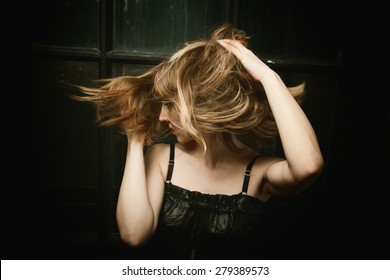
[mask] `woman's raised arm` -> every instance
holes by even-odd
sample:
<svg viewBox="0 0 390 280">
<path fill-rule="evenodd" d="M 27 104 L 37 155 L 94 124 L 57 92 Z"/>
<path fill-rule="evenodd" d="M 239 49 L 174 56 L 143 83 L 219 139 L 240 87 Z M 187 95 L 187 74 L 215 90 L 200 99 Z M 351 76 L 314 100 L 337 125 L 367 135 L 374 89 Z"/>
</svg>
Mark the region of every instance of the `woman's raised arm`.
<svg viewBox="0 0 390 280">
<path fill-rule="evenodd" d="M 307 117 L 302 109 L 277 73 L 270 68 L 263 62 L 251 51 L 244 46 L 239 41 L 226 39 L 218 41 L 221 45 L 233 53 L 252 76 L 256 80 L 260 81 L 263 86 L 271 109 L 276 122 L 283 148 L 286 160 L 276 161 L 269 166 L 265 174 L 266 179 L 270 184 L 269 191 L 273 194 L 284 194 L 288 195 L 298 193 L 308 186 L 319 174 L 323 167 L 323 158 L 315 132 Z"/>
</svg>

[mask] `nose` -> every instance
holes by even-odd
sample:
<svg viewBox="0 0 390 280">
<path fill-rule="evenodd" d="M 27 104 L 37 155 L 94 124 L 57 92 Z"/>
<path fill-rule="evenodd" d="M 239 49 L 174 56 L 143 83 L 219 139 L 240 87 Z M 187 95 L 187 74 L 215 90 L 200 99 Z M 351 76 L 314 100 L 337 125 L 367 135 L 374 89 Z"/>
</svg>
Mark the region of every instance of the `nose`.
<svg viewBox="0 0 390 280">
<path fill-rule="evenodd" d="M 165 122 L 163 121 L 168 122 L 169 120 L 168 115 L 168 111 L 166 107 L 167 106 L 161 106 L 161 112 L 160 110 L 159 121 L 161 122 Z"/>
</svg>

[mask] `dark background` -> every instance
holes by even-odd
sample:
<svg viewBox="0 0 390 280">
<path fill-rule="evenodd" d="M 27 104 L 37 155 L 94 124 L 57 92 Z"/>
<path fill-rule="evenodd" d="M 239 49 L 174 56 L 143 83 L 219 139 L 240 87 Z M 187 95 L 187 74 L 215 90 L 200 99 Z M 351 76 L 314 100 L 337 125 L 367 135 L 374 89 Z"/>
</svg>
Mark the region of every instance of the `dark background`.
<svg viewBox="0 0 390 280">
<path fill-rule="evenodd" d="M 229 22 L 249 33 L 251 49 L 281 75 L 288 86 L 306 81 L 307 92 L 303 107 L 316 130 L 325 159 L 325 168 L 319 179 L 305 192 L 294 198 L 273 197 L 267 219 L 269 239 L 262 252 L 253 252 L 261 259 L 389 259 L 389 240 L 384 189 L 388 183 L 385 172 L 388 168 L 389 142 L 389 118 L 387 106 L 373 107 L 379 93 L 373 91 L 366 56 L 367 14 L 371 11 L 354 1 L 342 1 L 170 0 L 115 1 L 101 0 L 17 1 L 3 10 L 5 14 L 9 13 L 12 20 L 3 21 L 2 67 L 4 82 L 2 91 L 3 153 L 2 217 L 2 259 L 117 259 L 148 258 L 142 252 L 123 245 L 119 239 L 115 218 L 116 201 L 124 164 L 126 140 L 116 127 L 100 128 L 95 125 L 95 111 L 93 107 L 70 99 L 66 94 L 73 94 L 62 82 L 90 85 L 93 79 L 125 75 L 139 74 L 171 54 L 185 42 L 197 39 L 218 24 Z M 280 145 L 276 141 L 271 153 L 280 153 Z"/>
</svg>

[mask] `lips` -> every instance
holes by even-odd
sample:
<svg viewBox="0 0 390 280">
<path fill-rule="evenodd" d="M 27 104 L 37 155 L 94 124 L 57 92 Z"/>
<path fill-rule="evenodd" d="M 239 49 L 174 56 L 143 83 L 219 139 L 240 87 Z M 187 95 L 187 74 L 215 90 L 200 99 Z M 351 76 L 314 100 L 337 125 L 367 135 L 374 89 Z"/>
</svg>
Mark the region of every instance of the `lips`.
<svg viewBox="0 0 390 280">
<path fill-rule="evenodd" d="M 168 126 L 172 133 L 175 133 L 175 129 L 170 125 Z"/>
</svg>

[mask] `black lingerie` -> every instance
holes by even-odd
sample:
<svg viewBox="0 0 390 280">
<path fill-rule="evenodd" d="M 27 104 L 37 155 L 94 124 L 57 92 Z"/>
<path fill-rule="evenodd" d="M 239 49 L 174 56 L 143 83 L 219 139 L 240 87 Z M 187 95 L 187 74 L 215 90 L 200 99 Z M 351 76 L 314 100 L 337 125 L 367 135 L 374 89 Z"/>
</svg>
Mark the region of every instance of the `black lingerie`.
<svg viewBox="0 0 390 280">
<path fill-rule="evenodd" d="M 264 242 L 263 234 L 262 217 L 268 203 L 266 203 L 246 194 L 250 177 L 251 169 L 257 157 L 251 160 L 245 173 L 241 192 L 233 195 L 217 194 L 206 194 L 196 191 L 191 191 L 172 184 L 171 179 L 173 173 L 175 144 L 171 144 L 170 157 L 167 177 L 165 185 L 165 193 L 157 231 L 151 242 L 155 244 L 156 248 L 156 258 L 177 259 L 249 259 L 253 255 L 254 249 Z"/>
</svg>

